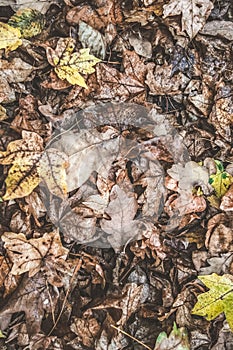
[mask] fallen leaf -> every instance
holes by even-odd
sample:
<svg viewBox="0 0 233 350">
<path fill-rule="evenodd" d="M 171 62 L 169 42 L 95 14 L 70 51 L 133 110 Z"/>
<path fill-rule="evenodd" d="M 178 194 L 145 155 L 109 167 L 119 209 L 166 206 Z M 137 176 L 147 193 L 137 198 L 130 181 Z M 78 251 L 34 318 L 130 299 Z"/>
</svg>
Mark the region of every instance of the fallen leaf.
<svg viewBox="0 0 233 350">
<path fill-rule="evenodd" d="M 43 152 L 43 139 L 36 133 L 24 130 L 22 133 L 22 139 L 10 142 L 5 152 L 0 152 L 0 164 L 8 165 L 12 164 L 12 165 L 8 172 L 8 175 L 5 181 L 7 189 L 3 199 L 6 200 L 24 197 L 30 194 L 39 184 L 44 179 L 50 191 L 54 194 L 63 198 L 67 192 L 65 169 L 67 165 L 67 156 L 57 150 L 49 149 Z"/>
<path fill-rule="evenodd" d="M 61 134 L 60 140 L 53 143 L 49 146 L 67 154 L 69 165 L 66 172 L 67 174 L 67 180 L 68 192 L 69 192 L 81 186 L 89 178 L 93 171 L 97 171 L 100 175 L 107 176 L 113 161 L 114 161 L 118 151 L 120 143 L 117 129 L 108 126 L 104 132 L 100 132 L 94 129 L 84 129 L 77 133 L 70 131 Z"/>
<path fill-rule="evenodd" d="M 51 4 L 55 4 L 59 2 L 56 0 L 38 0 L 35 2 L 30 2 L 23 0 L 2 0 L 2 6 L 11 6 L 14 11 L 22 10 L 23 9 L 28 8 L 28 7 L 30 3 L 30 9 L 35 10 L 43 14 L 45 14 L 51 5 Z"/>
<path fill-rule="evenodd" d="M 130 45 L 134 47 L 135 52 L 139 55 L 147 58 L 151 58 L 152 54 L 152 47 L 151 42 L 142 37 L 131 34 L 129 37 L 129 41 Z"/>
<path fill-rule="evenodd" d="M 229 188 L 225 194 L 222 198 L 221 200 L 220 209 L 226 211 L 232 211 L 233 209 L 233 183 Z"/>
<path fill-rule="evenodd" d="M 103 35 L 98 31 L 91 27 L 91 26 L 80 20 L 79 23 L 79 29 L 78 33 L 80 42 L 81 42 L 83 47 L 85 48 L 89 48 L 91 53 L 92 54 L 100 58 L 100 59 L 104 59 L 106 54 L 106 46 Z"/>
<path fill-rule="evenodd" d="M 29 336 L 39 333 L 41 328 L 41 323 L 45 313 L 53 312 L 58 299 L 58 293 L 55 292 L 52 287 L 46 286 L 46 281 L 44 276 L 40 273 L 39 273 L 32 277 L 24 276 L 19 287 L 11 296 L 8 302 L 4 306 L 0 312 L 0 329 L 5 330 L 8 326 L 10 322 L 12 315 L 19 312 L 24 312 L 25 314 L 27 328 Z"/>
<path fill-rule="evenodd" d="M 96 71 L 93 67 L 100 61 L 102 61 L 89 53 L 90 49 L 88 48 L 84 49 L 80 49 L 79 52 L 73 52 L 75 47 L 75 40 L 71 38 L 60 38 L 57 43 L 56 49 L 54 50 L 50 47 L 46 47 L 47 58 L 50 64 L 55 67 L 54 69 L 56 73 L 61 80 L 65 80 L 74 85 L 78 85 L 87 88 L 85 81 L 81 74 L 90 74 Z"/>
<path fill-rule="evenodd" d="M 53 260 L 54 264 L 56 264 L 56 259 L 61 259 L 65 260 L 68 254 L 68 250 L 62 246 L 59 235 L 58 231 L 53 231 L 55 232 L 45 233 L 42 237 L 38 238 L 34 238 L 27 240 L 24 234 L 20 233 L 16 234 L 12 232 L 5 232 L 1 237 L 4 242 L 4 245 L 8 255 L 13 264 L 11 272 L 14 275 L 19 275 L 29 271 L 29 277 L 33 276 L 40 270 L 44 263 L 46 264 L 46 258 L 48 257 Z"/>
<path fill-rule="evenodd" d="M 186 329 L 182 327 L 181 328 L 177 328 L 176 322 L 175 324 L 174 322 L 173 329 L 169 335 L 168 337 L 166 333 L 167 332 L 162 332 L 158 335 L 154 349 L 155 350 L 189 350 L 190 348 L 188 337 L 188 335 Z"/>
<path fill-rule="evenodd" d="M 43 15 L 38 11 L 31 8 L 25 8 L 17 11 L 14 15 L 9 18 L 8 25 L 9 25 L 15 28 L 19 29 L 22 38 L 30 38 L 39 34 L 40 34 L 45 24 L 45 19 Z"/>
<path fill-rule="evenodd" d="M 210 174 L 209 182 L 212 187 L 213 187 L 218 198 L 221 198 L 227 191 L 233 181 L 233 177 L 228 173 L 225 170 L 224 172 L 224 168 L 221 162 L 217 160 L 215 160 L 216 168 L 216 173 L 211 175 Z"/>
<path fill-rule="evenodd" d="M 23 197 L 31 193 L 35 187 L 39 184 L 40 180 L 39 176 L 37 172 L 38 162 L 41 156 L 41 152 L 43 151 L 43 140 L 40 136 L 35 133 L 24 131 L 23 130 L 22 135 L 23 139 L 19 140 L 13 141 L 8 145 L 6 152 L 0 152 L 0 164 L 12 164 L 7 177 L 5 181 L 6 183 L 7 189 L 3 199 L 6 200 Z"/>
<path fill-rule="evenodd" d="M 24 61 L 20 58 L 16 57 L 18 58 L 14 58 L 10 61 L 0 59 L 0 76 L 4 77 L 10 83 L 14 83 L 25 82 L 30 75 L 34 69 L 34 67 Z"/>
<path fill-rule="evenodd" d="M 232 276 L 227 274 L 220 276 L 215 273 L 204 276 L 197 276 L 201 281 L 205 285 L 209 288 L 209 291 L 199 295 L 198 300 L 193 309 L 191 313 L 200 316 L 204 316 L 208 320 L 212 320 L 216 318 L 220 313 L 224 312 L 227 321 L 232 331 L 233 329 L 233 319 L 232 315 L 233 299 L 233 283 Z"/>
<path fill-rule="evenodd" d="M 22 40 L 20 39 L 21 35 L 20 30 L 17 28 L 12 27 L 9 25 L 5 23 L 0 22 L 0 38 L 1 36 L 0 45 L 0 49 L 6 49 L 6 52 L 12 51 L 17 49 L 21 44 L 22 46 Z"/>
<path fill-rule="evenodd" d="M 218 36 L 224 38 L 228 40 L 233 40 L 233 23 L 230 21 L 225 21 L 221 19 L 221 21 L 217 20 L 207 22 L 203 28 L 200 33 L 206 35 L 214 36 Z"/>
<path fill-rule="evenodd" d="M 215 273 L 219 275 L 223 273 L 225 274 L 230 272 L 229 271 L 233 258 L 233 253 L 231 252 L 228 253 L 222 254 L 219 256 L 212 257 L 208 259 L 207 260 L 207 264 L 208 262 L 209 266 L 201 267 L 199 273 L 201 275 L 209 275 L 213 273 Z"/>
<path fill-rule="evenodd" d="M 190 39 L 193 39 L 196 35 L 204 26 L 205 22 L 214 6 L 210 0 L 171 0 L 168 4 L 163 5 L 163 17 L 165 18 L 169 16 L 181 15 L 182 19 L 182 31 L 186 31 Z"/>
<path fill-rule="evenodd" d="M 79 343 L 81 342 L 83 346 L 90 347 L 94 348 L 95 342 L 95 341 L 101 329 L 101 325 L 98 323 L 96 319 L 88 315 L 89 316 L 87 316 L 83 318 L 75 318 L 73 323 L 72 323 L 70 328 L 72 332 L 76 334 L 77 336 L 75 339 L 75 343 Z"/>
<path fill-rule="evenodd" d="M 138 220 L 134 220 L 138 207 L 136 199 L 133 193 L 127 193 L 123 190 L 117 185 L 114 185 L 111 191 L 110 196 L 110 202 L 108 206 L 105 211 L 111 219 L 101 219 L 101 228 L 109 235 L 108 240 L 110 242 L 111 246 L 117 248 L 123 245 L 128 241 L 132 239 L 137 237 L 140 230 L 140 224 Z"/>
</svg>

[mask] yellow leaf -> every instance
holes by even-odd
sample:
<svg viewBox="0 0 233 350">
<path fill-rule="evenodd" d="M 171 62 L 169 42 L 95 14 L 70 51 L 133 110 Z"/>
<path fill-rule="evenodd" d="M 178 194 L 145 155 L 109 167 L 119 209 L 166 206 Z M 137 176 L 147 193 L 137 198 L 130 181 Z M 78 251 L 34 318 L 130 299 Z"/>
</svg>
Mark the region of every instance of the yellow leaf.
<svg viewBox="0 0 233 350">
<path fill-rule="evenodd" d="M 216 168 L 217 169 L 216 173 L 210 176 L 209 181 L 209 182 L 214 189 L 216 194 L 218 198 L 221 198 L 227 191 L 233 181 L 233 177 L 228 173 L 225 170 L 224 172 L 224 168 L 221 162 L 217 160 L 215 160 Z"/>
<path fill-rule="evenodd" d="M 40 34 L 45 24 L 45 20 L 44 17 L 39 11 L 28 8 L 24 8 L 19 10 L 9 19 L 8 24 L 14 28 L 18 28 L 23 38 L 29 38 L 37 35 Z"/>
<path fill-rule="evenodd" d="M 198 300 L 193 309 L 192 313 L 200 316 L 204 316 L 208 320 L 212 320 L 220 314 L 224 312 L 230 327 L 233 332 L 233 315 L 232 311 L 233 305 L 233 280 L 231 275 L 224 274 L 226 275 L 221 276 L 214 273 L 212 275 L 198 276 L 198 277 L 210 290 L 198 296 Z"/>
<path fill-rule="evenodd" d="M 21 35 L 20 31 L 18 28 L 14 28 L 9 25 L 5 23 L 0 22 L 0 49 L 6 49 L 7 52 L 12 51 L 16 49 L 21 45 L 22 45 L 22 40 L 20 39 Z"/>
<path fill-rule="evenodd" d="M 74 85 L 78 85 L 82 87 L 87 88 L 87 86 L 83 77 L 81 74 L 90 74 L 95 72 L 94 66 L 101 60 L 90 54 L 90 48 L 82 49 L 78 52 L 73 52 L 75 47 L 73 38 L 61 38 L 58 42 L 56 49 L 54 51 L 50 48 L 47 49 L 47 57 L 49 62 L 55 67 L 55 71 L 58 77 L 62 80 L 67 80 L 70 84 Z"/>
<path fill-rule="evenodd" d="M 9 144 L 6 152 L 0 152 L 0 164 L 7 165 L 11 164 L 12 165 L 8 173 L 8 175 L 5 181 L 6 185 L 6 192 L 2 199 L 7 200 L 24 197 L 30 194 L 39 184 L 44 179 L 50 191 L 57 196 L 64 198 L 67 193 L 66 176 L 65 169 L 67 165 L 67 158 L 63 153 L 56 150 L 52 154 L 50 150 L 43 152 L 43 139 L 36 133 L 27 131 L 23 131 L 22 134 L 23 139 L 14 141 Z"/>
</svg>

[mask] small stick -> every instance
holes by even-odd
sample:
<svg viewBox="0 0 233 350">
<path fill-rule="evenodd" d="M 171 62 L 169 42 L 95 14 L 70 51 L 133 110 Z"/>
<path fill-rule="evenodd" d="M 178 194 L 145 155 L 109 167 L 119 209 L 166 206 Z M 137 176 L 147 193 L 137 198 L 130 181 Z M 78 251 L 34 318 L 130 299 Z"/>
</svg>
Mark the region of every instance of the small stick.
<svg viewBox="0 0 233 350">
<path fill-rule="evenodd" d="M 135 338 L 129 334 L 124 331 L 113 325 L 111 325 L 111 327 L 117 330 L 130 338 L 135 341 L 139 344 L 146 348 L 146 349 L 151 350 L 153 349 L 151 348 Z"/>
</svg>

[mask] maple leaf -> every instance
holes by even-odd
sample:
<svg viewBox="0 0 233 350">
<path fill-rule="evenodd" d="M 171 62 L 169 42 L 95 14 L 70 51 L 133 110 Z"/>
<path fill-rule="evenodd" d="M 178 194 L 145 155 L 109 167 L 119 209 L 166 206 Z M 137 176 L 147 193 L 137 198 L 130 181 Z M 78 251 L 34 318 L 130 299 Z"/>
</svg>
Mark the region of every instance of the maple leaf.
<svg viewBox="0 0 233 350">
<path fill-rule="evenodd" d="M 165 18 L 169 16 L 182 15 L 182 30 L 185 30 L 191 39 L 195 37 L 198 32 L 203 28 L 205 22 L 209 15 L 212 8 L 214 7 L 212 2 L 209 0 L 171 0 L 169 3 L 164 5 L 163 10 L 163 17 Z"/>
<path fill-rule="evenodd" d="M 22 40 L 20 39 L 21 35 L 20 31 L 18 28 L 14 28 L 11 26 L 5 23 L 0 22 L 0 39 L 1 37 L 0 44 L 0 49 L 6 49 L 6 52 L 12 51 L 17 49 L 21 44 L 22 46 Z"/>
<path fill-rule="evenodd" d="M 67 190 L 65 169 L 67 165 L 67 156 L 57 150 L 50 149 L 43 152 L 43 139 L 36 133 L 23 130 L 22 133 L 22 139 L 10 142 L 5 152 L 0 152 L 0 164 L 7 165 L 12 165 L 8 172 L 8 175 L 5 181 L 7 189 L 3 199 L 7 200 L 24 197 L 30 194 L 39 184 L 41 180 L 45 180 L 50 191 L 57 196 L 62 197 L 66 196 Z"/>
<path fill-rule="evenodd" d="M 10 259 L 13 263 L 13 266 L 11 272 L 14 275 L 19 275 L 29 271 L 29 277 L 33 276 L 39 271 L 47 257 L 55 262 L 59 259 L 66 259 L 68 253 L 68 249 L 64 248 L 61 243 L 60 238 L 58 231 L 46 233 L 42 237 L 38 238 L 34 238 L 27 240 L 26 236 L 22 233 L 17 234 L 12 232 L 6 232 L 2 235 L 2 239 L 5 243 L 4 245 Z"/>
<path fill-rule="evenodd" d="M 217 160 L 215 160 L 216 168 L 217 169 L 216 173 L 211 175 L 209 179 L 209 182 L 214 189 L 216 194 L 218 198 L 221 198 L 227 191 L 233 181 L 233 177 L 228 173 L 225 170 L 224 172 L 224 168 L 221 162 Z"/>
<path fill-rule="evenodd" d="M 101 60 L 90 54 L 90 48 L 81 49 L 77 52 L 73 52 L 75 47 L 75 43 L 74 39 L 70 38 L 59 38 L 56 49 L 54 50 L 50 47 L 46 49 L 47 54 L 47 58 L 50 64 L 55 67 L 55 71 L 57 75 L 61 80 L 65 80 L 74 85 L 78 85 L 82 87 L 87 88 L 87 86 L 83 77 L 81 74 L 90 74 L 95 72 L 94 66 Z"/>
<path fill-rule="evenodd" d="M 9 19 L 8 24 L 14 28 L 18 28 L 23 38 L 29 38 L 37 35 L 40 34 L 45 24 L 45 20 L 43 15 L 40 12 L 33 9 L 28 8 L 24 8 L 19 10 Z"/>
<path fill-rule="evenodd" d="M 212 320 L 224 311 L 225 315 L 231 329 L 233 330 L 233 316 L 232 312 L 233 304 L 233 279 L 231 275 L 225 274 L 222 276 L 220 276 L 215 273 L 211 274 L 212 275 L 198 276 L 198 277 L 210 290 L 198 296 L 198 300 L 193 309 L 192 313 L 200 316 L 204 316 L 208 320 Z"/>
</svg>

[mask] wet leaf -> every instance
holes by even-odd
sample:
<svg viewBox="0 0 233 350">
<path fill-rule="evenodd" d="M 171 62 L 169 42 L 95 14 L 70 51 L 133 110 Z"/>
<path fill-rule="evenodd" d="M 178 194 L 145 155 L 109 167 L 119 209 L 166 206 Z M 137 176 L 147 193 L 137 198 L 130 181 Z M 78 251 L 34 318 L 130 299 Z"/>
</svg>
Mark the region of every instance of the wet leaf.
<svg viewBox="0 0 233 350">
<path fill-rule="evenodd" d="M 212 320 L 216 318 L 220 313 L 224 312 L 229 325 L 233 331 L 233 316 L 232 312 L 233 302 L 233 283 L 232 276 L 227 274 L 220 276 L 215 273 L 204 276 L 197 276 L 209 289 L 209 291 L 199 295 L 198 300 L 193 309 L 192 313 L 200 316 L 204 316 L 208 320 Z"/>
<path fill-rule="evenodd" d="M 18 234 L 11 232 L 5 232 L 1 237 L 5 244 L 4 245 L 8 255 L 13 264 L 11 272 L 14 275 L 19 275 L 29 271 L 29 277 L 34 276 L 41 268 L 45 262 L 47 257 L 55 263 L 56 263 L 56 259 L 66 259 L 68 252 L 68 250 L 62 246 L 59 235 L 58 231 L 53 231 L 55 232 L 45 233 L 42 237 L 38 238 L 34 238 L 27 240 L 24 234 L 20 233 Z"/>
<path fill-rule="evenodd" d="M 157 338 L 154 350 L 189 350 L 190 348 L 187 331 L 183 327 L 181 328 L 177 328 L 176 323 L 174 323 L 173 328 L 173 329 L 169 335 L 168 337 L 165 332 L 161 332 Z"/>
<path fill-rule="evenodd" d="M 8 146 L 6 152 L 0 152 L 0 164 L 7 165 L 12 165 L 8 172 L 8 175 L 5 181 L 7 190 L 2 199 L 6 200 L 24 197 L 28 195 L 37 187 L 41 180 L 45 180 L 50 191 L 54 194 L 63 198 L 66 196 L 67 190 L 65 169 L 67 166 L 67 156 L 57 150 L 50 149 L 43 152 L 43 139 L 36 133 L 24 130 L 22 133 L 22 139 L 20 140 L 12 141 Z"/>
<path fill-rule="evenodd" d="M 216 168 L 216 173 L 210 176 L 209 181 L 209 182 L 214 189 L 216 194 L 218 198 L 221 198 L 227 191 L 233 181 L 233 177 L 228 173 L 225 170 L 224 172 L 224 168 L 221 162 L 217 160 L 215 160 Z"/>
<path fill-rule="evenodd" d="M 8 24 L 13 27 L 18 29 L 20 31 L 22 39 L 23 38 L 30 38 L 40 34 L 45 24 L 45 20 L 43 15 L 38 11 L 30 8 L 25 8 L 19 10 L 9 19 Z"/>
<path fill-rule="evenodd" d="M 194 38 L 199 31 L 201 30 L 205 23 L 205 22 L 209 15 L 212 8 L 214 7 L 212 2 L 209 0 L 171 0 L 169 3 L 164 5 L 163 9 L 163 17 L 165 18 L 169 16 L 182 15 L 182 31 L 186 31 L 190 39 Z"/>
<path fill-rule="evenodd" d="M 90 49 L 89 48 L 81 49 L 77 52 L 74 52 L 75 46 L 75 41 L 71 38 L 59 38 L 56 49 L 54 50 L 51 48 L 47 48 L 47 56 L 49 63 L 55 67 L 55 71 L 58 77 L 62 80 L 67 80 L 70 84 L 88 88 L 83 77 L 81 74 L 90 74 L 95 72 L 94 66 L 102 60 L 97 58 L 89 53 Z"/>
<path fill-rule="evenodd" d="M 22 43 L 20 30 L 17 28 L 15 28 L 5 23 L 0 22 L 0 49 L 6 49 L 6 52 L 12 51 L 17 49 Z"/>
<path fill-rule="evenodd" d="M 14 141 L 9 144 L 6 152 L 0 152 L 0 164 L 12 164 L 7 177 L 5 181 L 7 189 L 3 199 L 6 200 L 23 197 L 31 193 L 35 187 L 39 184 L 40 180 L 37 170 L 39 160 L 41 156 L 41 152 L 43 151 L 43 140 L 40 136 L 35 133 L 24 131 L 23 130 L 22 135 L 23 139 Z"/>
<path fill-rule="evenodd" d="M 79 25 L 79 32 L 78 30 L 79 39 L 82 44 L 84 48 L 89 48 L 91 53 L 92 54 L 100 58 L 100 59 L 104 59 L 106 54 L 106 46 L 105 44 L 103 35 L 92 27 L 86 23 L 80 20 Z"/>
</svg>

